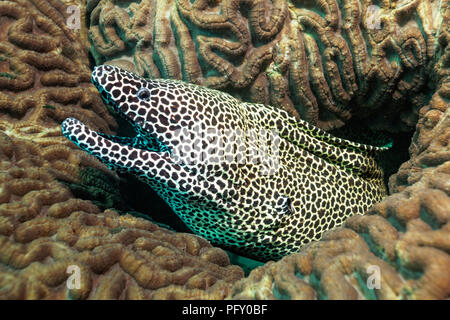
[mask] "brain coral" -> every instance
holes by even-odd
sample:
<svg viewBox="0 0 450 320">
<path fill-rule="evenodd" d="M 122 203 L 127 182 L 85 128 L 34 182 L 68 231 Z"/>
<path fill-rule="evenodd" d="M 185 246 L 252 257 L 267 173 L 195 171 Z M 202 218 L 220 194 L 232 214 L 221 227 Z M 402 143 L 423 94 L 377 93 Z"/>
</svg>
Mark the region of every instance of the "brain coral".
<svg viewBox="0 0 450 320">
<path fill-rule="evenodd" d="M 90 201 L 75 198 L 69 189 L 59 181 L 78 182 L 81 168 L 90 167 L 108 173 L 107 169 L 91 156 L 85 154 L 61 135 L 60 123 L 65 117 L 75 116 L 104 132 L 112 132 L 117 126 L 91 84 L 87 55 L 84 50 L 79 35 L 68 29 L 65 22 L 66 7 L 62 2 L 38 0 L 26 1 L 0 1 L 0 249 L 0 299 L 79 298 L 127 298 L 131 299 L 146 298 L 223 298 L 228 294 L 231 284 L 244 275 L 238 266 L 230 266 L 227 254 L 194 235 L 176 233 L 160 228 L 148 221 L 128 215 L 121 215 L 111 210 L 102 211 Z M 68 288 L 67 281 L 75 269 L 80 271 L 80 287 Z"/>
<path fill-rule="evenodd" d="M 121 216 L 110 210 L 102 212 L 90 202 L 73 198 L 69 190 L 56 181 L 49 167 L 53 167 L 52 162 L 64 160 L 62 155 L 55 161 L 55 154 L 47 151 L 48 147 L 41 152 L 38 144 L 1 133 L 0 138 L 2 148 L 0 186 L 0 299 L 40 299 L 91 298 L 98 299 L 125 298 L 129 299 L 150 298 L 156 299 L 181 298 L 223 298 L 228 292 L 231 283 L 242 277 L 243 273 L 239 267 L 229 265 L 228 257 L 224 251 L 213 247 L 206 241 L 193 235 L 172 232 L 158 227 L 148 221 L 127 215 Z M 80 269 L 81 280 L 79 289 L 68 289 L 66 282 L 70 275 L 67 271 L 71 265 Z"/>
<path fill-rule="evenodd" d="M 89 38 L 92 44 L 91 51 L 98 63 L 112 63 L 150 77 L 163 77 L 180 79 L 228 91 L 244 100 L 281 106 L 292 114 L 327 130 L 343 126 L 352 116 L 368 120 L 364 122 L 374 128 L 395 131 L 412 130 L 418 118 L 418 109 L 427 104 L 432 91 L 427 87 L 429 80 L 427 70 L 431 62 L 435 59 L 439 30 L 446 1 L 417 0 L 409 1 L 385 0 L 381 1 L 363 0 L 224 0 L 220 1 L 198 0 L 148 0 L 124 2 L 105 0 L 87 0 L 87 14 L 89 21 Z"/>
<path fill-rule="evenodd" d="M 28 1 L 0 1 L 1 30 L 0 35 L 0 102 L 1 118 L 11 123 L 22 122 L 37 124 L 44 124 L 48 126 L 58 124 L 67 117 L 74 116 L 82 118 L 98 129 L 108 131 L 116 127 L 114 119 L 108 112 L 95 89 L 90 83 L 90 73 L 86 54 L 79 54 L 84 51 L 80 41 L 76 41 L 76 33 L 66 26 L 64 5 L 56 1 L 49 2 L 36 0 Z"/>
</svg>

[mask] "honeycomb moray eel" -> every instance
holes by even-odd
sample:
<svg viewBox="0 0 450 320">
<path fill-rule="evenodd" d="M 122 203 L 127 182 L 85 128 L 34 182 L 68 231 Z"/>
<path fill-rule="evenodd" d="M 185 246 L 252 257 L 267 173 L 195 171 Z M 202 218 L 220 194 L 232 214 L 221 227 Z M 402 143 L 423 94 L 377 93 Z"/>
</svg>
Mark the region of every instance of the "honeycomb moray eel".
<svg viewBox="0 0 450 320">
<path fill-rule="evenodd" d="M 62 125 L 63 134 L 82 149 L 93 155 L 114 170 L 131 172 L 154 189 L 193 232 L 224 248 L 261 261 L 276 259 L 300 249 L 306 243 L 320 239 L 324 232 L 343 223 L 346 218 L 355 214 L 363 214 L 375 203 L 380 201 L 386 193 L 381 170 L 375 160 L 376 152 L 388 149 L 388 145 L 378 147 L 356 143 L 335 137 L 301 120 L 295 119 L 282 110 L 266 105 L 241 102 L 226 93 L 175 80 L 148 80 L 113 66 L 103 65 L 94 68 L 91 79 L 105 101 L 134 127 L 136 134 L 134 138 L 112 136 L 92 131 L 75 118 L 67 118 Z"/>
</svg>

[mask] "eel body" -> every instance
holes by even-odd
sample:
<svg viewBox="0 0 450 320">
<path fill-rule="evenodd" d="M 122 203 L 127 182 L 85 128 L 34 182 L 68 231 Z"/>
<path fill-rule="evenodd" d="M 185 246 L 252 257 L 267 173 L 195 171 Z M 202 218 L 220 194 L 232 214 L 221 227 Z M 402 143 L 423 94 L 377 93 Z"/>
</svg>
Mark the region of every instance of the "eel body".
<svg viewBox="0 0 450 320">
<path fill-rule="evenodd" d="M 229 94 L 176 80 L 146 79 L 113 66 L 103 65 L 95 68 L 91 79 L 105 101 L 134 127 L 136 134 L 134 138 L 111 136 L 93 131 L 74 118 L 67 118 L 62 125 L 63 134 L 81 148 L 93 155 L 114 170 L 131 172 L 153 188 L 194 233 L 234 252 L 263 261 L 275 259 L 299 250 L 304 244 L 320 239 L 325 231 L 340 225 L 353 214 L 363 214 L 375 203 L 380 201 L 386 193 L 381 170 L 375 160 L 375 153 L 387 148 L 361 144 L 335 137 L 303 121 L 293 118 L 284 111 L 271 106 L 241 102 Z"/>
</svg>

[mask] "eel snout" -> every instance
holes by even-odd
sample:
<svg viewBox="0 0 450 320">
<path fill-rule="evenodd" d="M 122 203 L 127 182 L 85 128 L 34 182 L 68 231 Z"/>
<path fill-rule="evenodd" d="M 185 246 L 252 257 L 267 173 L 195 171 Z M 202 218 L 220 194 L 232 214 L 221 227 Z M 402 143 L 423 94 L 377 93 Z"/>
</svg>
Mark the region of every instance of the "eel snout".
<svg viewBox="0 0 450 320">
<path fill-rule="evenodd" d="M 201 182 L 196 179 L 187 169 L 182 166 L 166 152 L 159 152 L 136 148 L 130 145 L 128 138 L 110 136 L 90 130 L 86 125 L 74 118 L 66 118 L 62 124 L 62 131 L 65 136 L 83 150 L 94 156 L 112 169 L 131 172 L 147 180 L 151 180 L 189 196 L 194 195 L 209 196 L 212 200 L 213 194 L 201 188 Z M 176 174 L 169 175 L 168 172 L 175 172 Z"/>
<path fill-rule="evenodd" d="M 78 120 L 74 118 L 66 118 L 62 124 L 62 131 L 65 136 L 79 147 L 97 158 L 107 165 L 123 169 L 129 169 L 133 168 L 138 169 L 143 165 L 143 161 L 151 159 L 156 161 L 162 156 L 155 152 L 134 148 L 132 146 L 118 142 L 121 137 L 113 137 L 116 141 L 111 141 L 107 136 L 89 129 L 88 127 Z"/>
</svg>

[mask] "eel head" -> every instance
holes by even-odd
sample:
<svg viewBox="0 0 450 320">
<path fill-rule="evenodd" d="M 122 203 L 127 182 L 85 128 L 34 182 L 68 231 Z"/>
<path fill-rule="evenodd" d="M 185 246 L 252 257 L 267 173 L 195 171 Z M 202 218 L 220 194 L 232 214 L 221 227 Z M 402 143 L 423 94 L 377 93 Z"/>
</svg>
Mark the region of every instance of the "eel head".
<svg viewBox="0 0 450 320">
<path fill-rule="evenodd" d="M 91 130 L 77 119 L 69 118 L 62 123 L 63 134 L 82 149 L 94 156 L 114 170 L 131 172 L 156 190 L 194 231 L 200 224 L 206 224 L 207 228 L 244 230 L 254 232 L 253 227 L 240 222 L 237 210 L 246 210 L 248 214 L 259 209 L 251 204 L 244 206 L 239 202 L 241 187 L 245 182 L 242 173 L 237 165 L 213 161 L 215 156 L 214 148 L 218 149 L 218 141 L 214 141 L 218 131 L 231 130 L 236 127 L 245 128 L 245 112 L 241 108 L 239 101 L 228 94 L 175 80 L 157 79 L 145 79 L 114 66 L 102 65 L 93 69 L 91 81 L 96 86 L 105 102 L 118 114 L 134 127 L 136 134 L 134 138 L 111 136 Z M 288 209 L 289 199 L 281 198 L 274 199 L 273 211 Z M 197 214 L 205 216 L 195 222 L 191 221 Z M 211 157 L 208 162 L 204 157 Z"/>
</svg>

